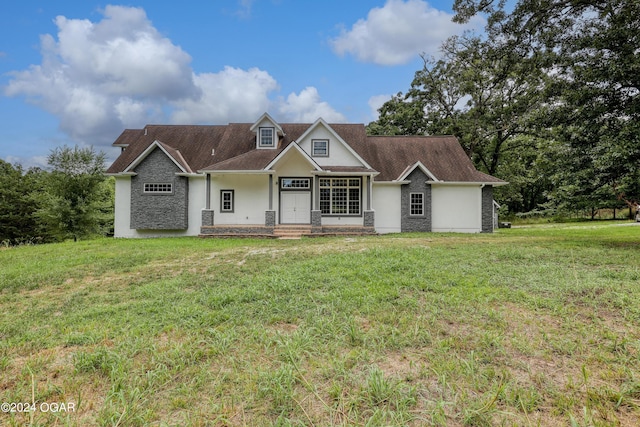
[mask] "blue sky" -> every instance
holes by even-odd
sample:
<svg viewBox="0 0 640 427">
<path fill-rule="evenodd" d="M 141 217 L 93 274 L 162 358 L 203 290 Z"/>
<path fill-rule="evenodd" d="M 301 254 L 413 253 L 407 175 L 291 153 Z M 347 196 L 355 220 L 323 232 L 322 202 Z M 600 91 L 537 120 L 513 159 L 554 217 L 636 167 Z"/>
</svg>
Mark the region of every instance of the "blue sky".
<svg viewBox="0 0 640 427">
<path fill-rule="evenodd" d="M 441 41 L 466 29 L 481 30 L 484 23 L 480 17 L 463 26 L 451 23 L 453 0 L 306 1 L 300 0 L 218 0 L 170 2 L 140 0 L 134 3 L 104 3 L 84 0 L 48 1 L 25 0 L 2 5 L 0 13 L 0 159 L 26 166 L 45 165 L 49 150 L 61 145 L 92 145 L 114 159 L 118 151 L 109 146 L 124 128 L 140 128 L 147 124 L 220 124 L 255 121 L 265 110 L 280 122 L 314 122 L 319 116 L 330 122 L 368 123 L 376 118 L 376 109 L 394 93 L 408 90 L 415 71 L 422 67 L 421 53 L 436 55 Z"/>
</svg>

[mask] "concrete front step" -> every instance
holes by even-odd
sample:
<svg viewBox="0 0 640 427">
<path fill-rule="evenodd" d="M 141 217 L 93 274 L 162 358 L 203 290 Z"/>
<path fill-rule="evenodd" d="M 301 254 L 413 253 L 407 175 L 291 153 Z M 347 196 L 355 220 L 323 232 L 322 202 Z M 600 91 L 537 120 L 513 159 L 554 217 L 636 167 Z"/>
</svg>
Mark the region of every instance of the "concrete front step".
<svg viewBox="0 0 640 427">
<path fill-rule="evenodd" d="M 300 239 L 304 235 L 311 234 L 312 227 L 308 225 L 277 225 L 274 229 L 273 234 L 281 239 Z"/>
</svg>

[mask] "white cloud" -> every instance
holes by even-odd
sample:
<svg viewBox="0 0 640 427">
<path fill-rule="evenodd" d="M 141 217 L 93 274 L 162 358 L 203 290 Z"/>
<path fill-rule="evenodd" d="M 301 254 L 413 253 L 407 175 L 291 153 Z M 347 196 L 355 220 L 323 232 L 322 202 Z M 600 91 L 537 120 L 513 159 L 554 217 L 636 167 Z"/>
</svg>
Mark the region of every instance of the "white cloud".
<svg viewBox="0 0 640 427">
<path fill-rule="evenodd" d="M 196 74 L 192 69 L 190 55 L 158 32 L 147 17 L 144 9 L 119 6 L 107 6 L 102 12 L 104 17 L 98 22 L 59 16 L 54 20 L 58 30 L 56 37 L 49 34 L 41 36 L 42 62 L 12 73 L 12 77 L 3 92 L 8 96 L 24 96 L 28 101 L 59 118 L 59 128 L 78 144 L 110 145 L 124 128 L 142 127 L 145 123 L 220 124 L 237 121 L 251 121 L 270 109 L 283 112 L 287 117 L 298 118 L 319 114 L 328 119 L 345 119 L 320 98 L 315 88 L 306 88 L 298 94 L 292 93 L 285 101 L 277 96 L 278 82 L 266 71 L 255 68 L 246 70 L 228 67 L 218 72 Z M 242 6 L 250 7 L 252 1 L 241 1 Z"/>
<path fill-rule="evenodd" d="M 294 93 L 289 94 L 286 100 L 281 101 L 278 109 L 281 115 L 291 122 L 313 122 L 321 116 L 326 122 L 333 123 L 345 122 L 346 118 L 340 113 L 335 110 L 326 102 L 322 102 L 316 87 L 307 87 L 298 94 Z"/>
<path fill-rule="evenodd" d="M 382 107 L 383 104 L 391 99 L 393 95 L 382 94 L 384 95 L 376 95 L 369 98 L 368 103 L 371 110 L 371 114 L 373 118 L 373 120 L 377 120 L 379 118 L 379 114 L 378 110 Z"/>
<path fill-rule="evenodd" d="M 171 122 L 185 124 L 191 123 L 232 122 L 245 121 L 249 118 L 256 118 L 269 109 L 270 103 L 268 94 L 278 88 L 277 82 L 268 73 L 257 68 L 252 68 L 247 71 L 237 68 L 225 67 L 223 71 L 216 73 L 205 73 L 194 76 L 195 84 L 202 90 L 202 95 L 198 98 L 194 98 L 176 102 L 177 111 L 173 115 Z"/>
<path fill-rule="evenodd" d="M 103 12 L 105 18 L 95 24 L 89 20 L 69 19 L 59 15 L 54 21 L 58 29 L 57 40 L 50 34 L 41 36 L 42 63 L 14 73 L 13 78 L 4 90 L 7 96 L 24 95 L 31 102 L 58 117 L 60 121 L 60 128 L 78 142 L 107 143 L 114 138 L 114 130 L 133 123 L 132 118 L 141 118 L 141 111 L 154 111 L 154 105 L 200 95 L 200 91 L 193 81 L 193 74 L 189 64 L 191 60 L 190 56 L 158 33 L 142 9 L 118 6 L 107 6 Z M 133 117 L 129 116 L 135 109 L 136 113 Z"/>
<path fill-rule="evenodd" d="M 467 29 L 475 29 L 483 27 L 484 21 L 481 17 L 473 17 L 468 24 L 460 25 L 452 22 L 453 15 L 433 8 L 424 0 L 388 0 L 382 8 L 374 8 L 369 11 L 367 18 L 358 20 L 349 31 L 343 30 L 340 36 L 330 41 L 334 51 L 340 55 L 350 54 L 355 56 L 359 61 L 376 63 L 382 65 L 397 65 L 406 63 L 422 53 L 436 55 L 442 42 L 448 37 L 458 34 Z"/>
</svg>

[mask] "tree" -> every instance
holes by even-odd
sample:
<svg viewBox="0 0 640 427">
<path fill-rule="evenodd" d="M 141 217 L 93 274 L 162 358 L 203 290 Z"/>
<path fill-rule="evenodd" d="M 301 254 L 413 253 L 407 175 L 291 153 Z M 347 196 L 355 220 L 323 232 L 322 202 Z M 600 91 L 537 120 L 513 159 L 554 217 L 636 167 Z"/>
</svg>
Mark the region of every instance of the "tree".
<svg viewBox="0 0 640 427">
<path fill-rule="evenodd" d="M 640 2 L 632 0 L 518 0 L 511 12 L 506 13 L 504 0 L 455 0 L 456 21 L 463 22 L 478 13 L 488 14 L 488 32 L 493 37 L 498 37 L 517 51 L 524 52 L 529 56 L 539 55 L 546 58 L 547 80 L 544 91 L 548 106 L 547 127 L 553 128 L 558 139 L 556 173 L 553 178 L 555 189 L 550 194 L 557 205 L 575 205 L 596 207 L 608 203 L 624 203 L 631 205 L 640 199 L 640 177 L 637 170 L 640 159 L 640 54 L 637 48 L 640 44 Z"/>
<path fill-rule="evenodd" d="M 501 39 L 487 39 L 468 34 L 448 39 L 442 46 L 442 57 L 436 61 L 423 57 L 424 67 L 417 72 L 406 94 L 399 93 L 381 107 L 378 121 L 368 124 L 368 131 L 373 134 L 454 134 L 478 168 L 513 183 L 509 187 L 496 189 L 496 197 L 512 211 L 530 210 L 547 200 L 545 196 L 550 181 L 535 169 L 541 166 L 539 149 L 544 147 L 548 130 L 539 123 L 546 107 L 541 93 L 547 77 L 542 66 L 544 58 L 508 48 Z"/>
<path fill-rule="evenodd" d="M 12 165 L 0 159 L 0 242 L 11 244 L 32 241 L 43 236 L 39 232 L 37 223 L 34 217 L 37 207 L 37 200 L 32 196 L 32 192 L 39 187 L 43 172 L 37 169 L 31 169 L 25 173 L 20 165 Z"/>
<path fill-rule="evenodd" d="M 40 194 L 42 206 L 36 214 L 45 227 L 53 233 L 58 239 L 73 238 L 74 240 L 101 232 L 101 226 L 104 222 L 105 205 L 112 204 L 105 182 L 104 169 L 105 153 L 97 153 L 91 148 L 69 147 L 65 146 L 53 150 L 48 157 L 48 163 L 52 170 L 48 177 L 44 190 Z"/>
</svg>

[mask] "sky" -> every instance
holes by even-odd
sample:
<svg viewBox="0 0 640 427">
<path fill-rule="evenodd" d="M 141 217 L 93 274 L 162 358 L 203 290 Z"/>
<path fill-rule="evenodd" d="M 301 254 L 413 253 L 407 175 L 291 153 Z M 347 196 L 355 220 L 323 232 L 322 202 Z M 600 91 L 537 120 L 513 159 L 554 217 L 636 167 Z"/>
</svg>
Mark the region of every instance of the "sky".
<svg viewBox="0 0 640 427">
<path fill-rule="evenodd" d="M 478 16 L 465 25 L 451 23 L 453 0 L 208 0 L 172 2 L 139 0 L 134 3 L 103 3 L 92 0 L 24 0 L 0 5 L 0 159 L 25 167 L 46 166 L 47 155 L 58 146 L 91 146 L 106 153 L 109 164 L 120 150 L 110 146 L 125 128 L 141 128 L 148 124 L 225 124 L 235 122 L 254 122 L 266 111 L 278 122 L 313 122 L 320 117 L 330 123 L 369 123 L 377 118 L 377 109 L 394 94 L 408 90 L 415 72 L 423 67 L 421 54 L 438 57 L 440 44 L 447 38 L 467 30 L 481 31 L 485 22 Z"/>
</svg>

